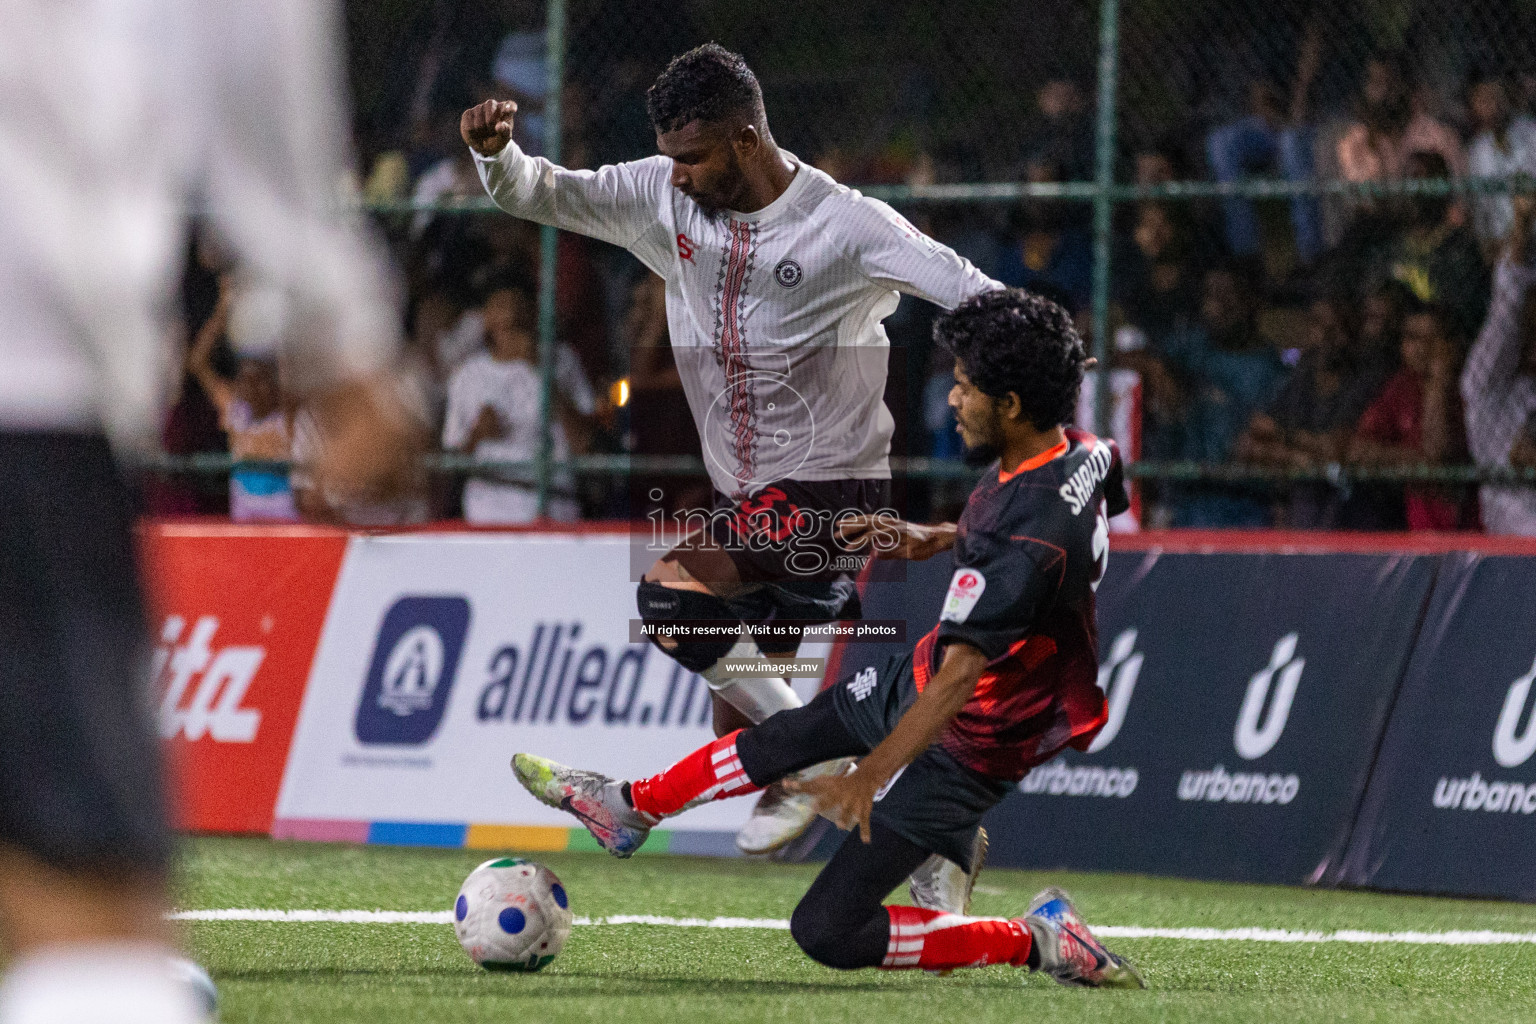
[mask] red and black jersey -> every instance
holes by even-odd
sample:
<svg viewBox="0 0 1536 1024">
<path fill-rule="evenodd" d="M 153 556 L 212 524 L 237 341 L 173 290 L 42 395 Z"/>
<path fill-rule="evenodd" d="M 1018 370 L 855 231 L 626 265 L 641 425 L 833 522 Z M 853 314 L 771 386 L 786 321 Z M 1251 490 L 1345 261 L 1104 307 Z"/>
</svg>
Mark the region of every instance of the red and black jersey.
<svg viewBox="0 0 1536 1024">
<path fill-rule="evenodd" d="M 989 658 L 973 695 L 938 742 L 959 762 L 990 776 L 1017 780 L 1068 745 L 1084 750 L 1107 719 L 1104 696 L 1097 684 L 1098 659 L 1094 592 L 1108 562 L 1109 518 L 1128 508 L 1122 463 L 1114 443 L 1071 428 L 1064 442 L 1006 473 L 994 464 L 973 491 L 958 522 L 958 536 L 953 551 L 956 567 L 937 626 L 918 642 L 912 663 L 919 692 L 938 668 L 944 643 L 965 642 Z"/>
</svg>

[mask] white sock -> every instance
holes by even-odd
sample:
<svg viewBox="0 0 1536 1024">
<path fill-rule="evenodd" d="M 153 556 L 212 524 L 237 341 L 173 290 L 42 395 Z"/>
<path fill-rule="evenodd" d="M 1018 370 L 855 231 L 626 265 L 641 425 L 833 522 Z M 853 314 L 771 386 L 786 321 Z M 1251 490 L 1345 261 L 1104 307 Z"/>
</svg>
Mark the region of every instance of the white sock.
<svg viewBox="0 0 1536 1024">
<path fill-rule="evenodd" d="M 784 678 L 776 676 L 759 677 L 739 676 L 726 676 L 724 666 L 727 661 L 761 660 L 765 657 L 754 640 L 744 633 L 729 652 L 701 675 L 712 689 L 756 725 L 777 712 L 802 706 L 803 702 Z"/>
<path fill-rule="evenodd" d="M 206 1021 L 190 986 L 174 977 L 169 963 L 175 952 L 151 943 L 105 942 L 45 948 L 12 961 L 0 984 L 0 1023 L 11 1024 L 200 1024 Z"/>
</svg>

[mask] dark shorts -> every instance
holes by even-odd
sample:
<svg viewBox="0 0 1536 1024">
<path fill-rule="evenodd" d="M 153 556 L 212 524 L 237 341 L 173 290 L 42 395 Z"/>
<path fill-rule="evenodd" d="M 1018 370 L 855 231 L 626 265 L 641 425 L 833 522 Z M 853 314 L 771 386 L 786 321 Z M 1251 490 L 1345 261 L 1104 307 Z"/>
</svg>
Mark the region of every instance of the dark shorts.
<svg viewBox="0 0 1536 1024">
<path fill-rule="evenodd" d="M 873 816 L 900 835 L 967 867 L 972 838 L 983 816 L 1014 789 L 1012 782 L 985 775 L 957 762 L 951 754 L 936 745 L 925 751 L 895 778 L 874 805 Z M 845 728 L 870 749 L 882 741 L 918 697 L 911 667 L 911 652 L 888 657 L 884 663 L 845 677 L 827 691 Z"/>
<path fill-rule="evenodd" d="M 0 729 L 0 842 L 16 846 L 63 870 L 107 874 L 167 871 L 173 847 L 166 819 L 160 755 L 148 691 L 146 622 L 133 543 L 134 503 L 103 438 L 91 435 L 0 432 Z"/>
<path fill-rule="evenodd" d="M 714 514 L 710 519 L 710 538 L 726 550 L 743 582 L 759 586 L 727 603 L 747 622 L 787 621 L 811 624 L 861 617 L 854 580 L 865 559 L 841 549 L 834 538 L 834 525 L 842 512 L 872 513 L 891 506 L 891 481 L 887 479 L 810 481 L 782 480 L 771 483 L 749 499 L 735 500 L 717 491 L 714 495 Z"/>
<path fill-rule="evenodd" d="M 744 733 L 738 741 L 738 752 L 752 782 L 763 785 L 796 770 L 839 757 L 867 754 L 885 738 L 917 697 L 909 653 L 890 657 L 883 665 L 844 677 L 804 707 L 778 713 Z M 973 839 L 984 815 L 1014 789 L 1014 783 L 980 773 L 963 765 L 941 748 L 933 745 L 893 778 L 873 805 L 872 820 L 919 847 L 937 853 L 968 869 Z"/>
</svg>

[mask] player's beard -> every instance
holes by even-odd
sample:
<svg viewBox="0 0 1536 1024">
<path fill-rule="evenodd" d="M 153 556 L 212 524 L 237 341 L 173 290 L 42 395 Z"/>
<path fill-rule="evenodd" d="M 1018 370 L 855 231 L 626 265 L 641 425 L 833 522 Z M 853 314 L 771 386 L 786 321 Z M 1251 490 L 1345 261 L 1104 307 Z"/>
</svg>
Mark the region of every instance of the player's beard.
<svg viewBox="0 0 1536 1024">
<path fill-rule="evenodd" d="M 975 445 L 966 445 L 964 449 L 963 460 L 966 465 L 975 468 L 985 467 L 1001 457 L 1001 445 L 991 442 L 983 442 Z"/>
<path fill-rule="evenodd" d="M 963 459 L 966 465 L 976 468 L 984 467 L 1000 457 L 1002 449 L 1001 434 L 998 424 L 994 421 L 985 432 L 970 428 L 971 437 L 979 437 L 974 441 L 969 440 L 962 433 L 962 441 L 964 446 Z"/>
</svg>

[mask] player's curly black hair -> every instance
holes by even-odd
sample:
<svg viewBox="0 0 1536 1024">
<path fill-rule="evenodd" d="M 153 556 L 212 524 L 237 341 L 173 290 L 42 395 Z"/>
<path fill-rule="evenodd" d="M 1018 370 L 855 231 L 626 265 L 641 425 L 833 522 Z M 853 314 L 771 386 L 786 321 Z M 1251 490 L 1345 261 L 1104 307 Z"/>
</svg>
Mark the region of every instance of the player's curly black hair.
<svg viewBox="0 0 1536 1024">
<path fill-rule="evenodd" d="M 756 77 L 741 56 L 712 41 L 675 57 L 658 77 L 647 93 L 647 106 L 652 125 L 659 134 L 674 131 L 693 121 L 717 122 L 733 114 L 746 114 L 755 120 L 762 108 L 762 93 Z"/>
<path fill-rule="evenodd" d="M 1083 343 L 1068 313 L 1057 302 L 1013 287 L 979 293 L 936 319 L 933 339 L 953 354 L 972 383 L 985 394 L 999 399 L 1011 392 L 1018 394 L 1024 414 L 1038 431 L 1072 421 L 1088 360 Z"/>
</svg>

